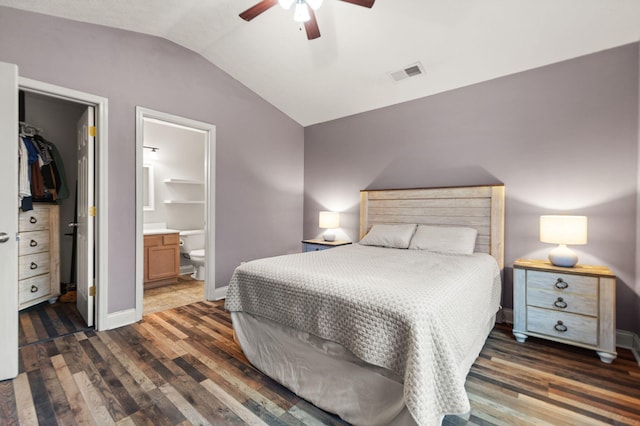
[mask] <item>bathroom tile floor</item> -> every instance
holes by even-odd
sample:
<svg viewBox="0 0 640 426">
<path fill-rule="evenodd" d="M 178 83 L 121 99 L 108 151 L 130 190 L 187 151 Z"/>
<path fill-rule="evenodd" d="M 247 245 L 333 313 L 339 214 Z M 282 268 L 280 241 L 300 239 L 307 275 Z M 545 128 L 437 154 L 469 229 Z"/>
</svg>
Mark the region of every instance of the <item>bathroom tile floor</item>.
<svg viewBox="0 0 640 426">
<path fill-rule="evenodd" d="M 143 309 L 143 315 L 145 315 L 166 310 L 204 300 L 204 281 L 200 281 L 192 279 L 189 274 L 179 276 L 179 282 L 176 284 L 144 290 Z"/>
</svg>

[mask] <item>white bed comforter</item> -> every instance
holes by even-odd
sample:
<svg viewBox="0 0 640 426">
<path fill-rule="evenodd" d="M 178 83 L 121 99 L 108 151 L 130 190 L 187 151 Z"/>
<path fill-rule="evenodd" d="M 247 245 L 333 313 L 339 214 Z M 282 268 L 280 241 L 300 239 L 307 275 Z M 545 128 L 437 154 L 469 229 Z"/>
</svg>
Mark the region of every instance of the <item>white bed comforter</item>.
<svg viewBox="0 0 640 426">
<path fill-rule="evenodd" d="M 444 414 L 461 414 L 469 411 L 470 406 L 464 387 L 468 367 L 463 361 L 486 322 L 498 310 L 500 297 L 500 271 L 494 259 L 487 254 L 449 255 L 417 250 L 390 249 L 355 244 L 322 251 L 289 255 L 257 260 L 243 264 L 234 271 L 227 293 L 226 308 L 230 311 L 241 311 L 268 318 L 282 324 L 341 344 L 362 360 L 391 370 L 404 379 L 404 401 L 418 425 L 437 424 Z"/>
</svg>

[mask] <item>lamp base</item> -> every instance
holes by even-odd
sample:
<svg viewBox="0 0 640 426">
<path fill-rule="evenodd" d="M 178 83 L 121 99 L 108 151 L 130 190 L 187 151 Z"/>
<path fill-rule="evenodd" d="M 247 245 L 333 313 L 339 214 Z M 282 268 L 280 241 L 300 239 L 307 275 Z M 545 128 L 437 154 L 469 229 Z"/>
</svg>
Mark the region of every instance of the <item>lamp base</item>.
<svg viewBox="0 0 640 426">
<path fill-rule="evenodd" d="M 335 233 L 328 231 L 326 231 L 323 235 L 324 242 L 325 241 L 331 242 L 335 241 Z"/>
<path fill-rule="evenodd" d="M 551 250 L 548 256 L 551 263 L 556 266 L 565 267 L 573 267 L 577 264 L 578 258 L 577 254 L 573 250 L 569 249 L 565 244 L 561 244 L 555 248 Z"/>
</svg>

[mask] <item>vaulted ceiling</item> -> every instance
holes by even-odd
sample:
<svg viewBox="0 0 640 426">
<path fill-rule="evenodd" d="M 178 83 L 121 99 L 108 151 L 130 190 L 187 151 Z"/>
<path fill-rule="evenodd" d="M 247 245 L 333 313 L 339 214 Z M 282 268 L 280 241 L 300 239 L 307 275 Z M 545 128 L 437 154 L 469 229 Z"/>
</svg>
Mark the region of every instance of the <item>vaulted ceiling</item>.
<svg viewBox="0 0 640 426">
<path fill-rule="evenodd" d="M 238 15 L 259 0 L 136 0 L 132 1 L 82 0 L 0 0 L 0 5 L 91 23 L 159 36 L 195 51 L 242 83 L 303 126 L 314 124 L 422 97 L 557 62 L 640 40 L 640 0 L 377 0 L 371 10 L 337 0 L 326 0 L 316 13 L 321 38 L 308 41 L 304 30 L 292 20 L 293 10 L 285 10 L 276 5 L 250 22 L 240 19 Z M 390 75 L 417 63 L 422 65 L 425 74 L 397 81 Z"/>
</svg>

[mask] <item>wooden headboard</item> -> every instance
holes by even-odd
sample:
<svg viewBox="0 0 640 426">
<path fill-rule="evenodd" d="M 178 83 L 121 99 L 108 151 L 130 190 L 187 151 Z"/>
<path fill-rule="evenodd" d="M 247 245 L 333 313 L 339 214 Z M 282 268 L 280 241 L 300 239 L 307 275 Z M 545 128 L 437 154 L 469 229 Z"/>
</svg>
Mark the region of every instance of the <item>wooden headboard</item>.
<svg viewBox="0 0 640 426">
<path fill-rule="evenodd" d="M 359 239 L 362 239 L 371 227 L 376 224 L 419 224 L 472 227 L 478 230 L 475 252 L 490 253 L 496 260 L 502 270 L 504 266 L 504 185 L 386 190 L 361 190 Z"/>
</svg>

